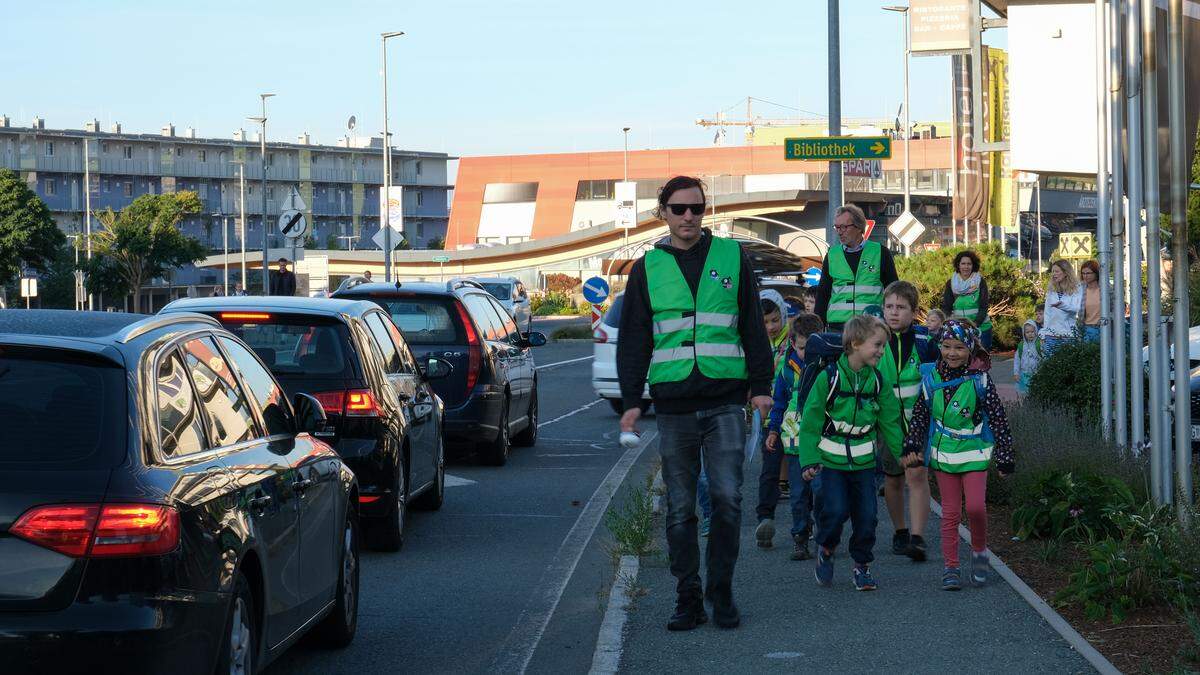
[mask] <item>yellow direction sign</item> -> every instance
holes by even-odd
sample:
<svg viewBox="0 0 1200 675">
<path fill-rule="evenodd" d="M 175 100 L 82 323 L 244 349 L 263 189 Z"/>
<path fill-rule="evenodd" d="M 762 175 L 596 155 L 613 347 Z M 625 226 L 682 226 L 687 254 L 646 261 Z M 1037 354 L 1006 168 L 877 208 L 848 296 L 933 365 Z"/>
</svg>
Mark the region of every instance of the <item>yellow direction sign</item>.
<svg viewBox="0 0 1200 675">
<path fill-rule="evenodd" d="M 1062 258 L 1075 260 L 1088 259 L 1092 257 L 1093 234 L 1089 232 L 1066 232 L 1060 234 L 1059 251 Z"/>
</svg>

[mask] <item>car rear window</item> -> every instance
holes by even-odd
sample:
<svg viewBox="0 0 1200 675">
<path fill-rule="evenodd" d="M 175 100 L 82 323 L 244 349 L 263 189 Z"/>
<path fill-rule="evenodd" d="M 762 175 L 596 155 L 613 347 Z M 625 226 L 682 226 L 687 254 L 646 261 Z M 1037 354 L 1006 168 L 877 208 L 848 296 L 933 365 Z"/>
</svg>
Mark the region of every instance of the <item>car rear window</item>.
<svg viewBox="0 0 1200 675">
<path fill-rule="evenodd" d="M 609 326 L 619 328 L 621 311 L 623 303 L 623 294 L 619 294 L 613 300 L 611 306 L 605 314 L 603 318 L 603 323 Z"/>
<path fill-rule="evenodd" d="M 11 467 L 78 470 L 116 467 L 125 457 L 127 402 L 124 369 L 105 361 L 67 351 L 0 346 L 0 466 Z"/>
<path fill-rule="evenodd" d="M 351 343 L 348 328 L 338 320 L 320 317 L 271 314 L 268 319 L 242 320 L 223 320 L 223 324 L 255 351 L 273 373 L 282 376 L 291 374 L 318 377 L 339 377 L 352 378 L 358 376 L 358 360 Z"/>
<path fill-rule="evenodd" d="M 382 307 L 391 317 L 396 326 L 401 330 L 406 341 L 411 345 L 455 344 L 465 343 L 464 332 L 456 310 L 452 305 L 453 299 L 432 297 L 422 298 L 374 298 L 370 298 Z"/>
<path fill-rule="evenodd" d="M 512 284 L 509 282 L 480 282 L 484 289 L 495 298 L 502 301 L 511 301 L 513 298 Z"/>
</svg>

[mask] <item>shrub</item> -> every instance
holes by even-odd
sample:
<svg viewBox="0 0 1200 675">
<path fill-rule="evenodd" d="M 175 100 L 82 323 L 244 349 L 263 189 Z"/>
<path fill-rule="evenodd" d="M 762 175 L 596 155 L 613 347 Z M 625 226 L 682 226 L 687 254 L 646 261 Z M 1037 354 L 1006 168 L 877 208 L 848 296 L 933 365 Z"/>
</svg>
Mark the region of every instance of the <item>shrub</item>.
<svg viewBox="0 0 1200 675">
<path fill-rule="evenodd" d="M 570 314 L 574 312 L 570 297 L 567 293 L 559 291 L 548 292 L 540 296 L 534 296 L 531 300 L 531 310 L 534 315 L 543 316 Z"/>
<path fill-rule="evenodd" d="M 1079 420 L 1098 420 L 1100 416 L 1101 395 L 1100 366 L 1100 345 L 1078 341 L 1067 343 L 1043 361 L 1031 379 L 1030 388 L 1030 397 L 1033 402 L 1044 407 L 1066 410 Z"/>
<path fill-rule="evenodd" d="M 571 325 L 558 328 L 553 332 L 551 337 L 556 340 L 575 339 L 589 339 L 593 338 L 593 332 L 590 325 Z"/>
<path fill-rule="evenodd" d="M 1089 473 L 1076 474 L 1069 471 L 1054 469 L 1041 472 L 1028 488 L 1016 496 L 1018 504 L 1012 515 L 1012 526 L 1016 536 L 1023 539 L 1034 538 L 1063 537 L 1078 540 L 1111 534 L 1118 526 L 1111 518 L 1112 513 L 1126 511 L 1135 507 L 1135 498 L 1130 488 L 1117 478 Z"/>
<path fill-rule="evenodd" d="M 969 248 L 980 256 L 983 277 L 988 285 L 991 318 L 993 323 L 993 347 L 997 349 L 1010 349 L 1016 346 L 1019 327 L 1024 321 L 1033 317 L 1039 288 L 1024 272 L 1024 262 L 1007 257 L 999 243 L 986 243 L 975 246 L 954 246 L 896 258 L 898 277 L 916 285 L 920 294 L 921 304 L 926 310 L 940 306 L 944 286 L 953 272 L 953 259 L 956 254 Z"/>
</svg>

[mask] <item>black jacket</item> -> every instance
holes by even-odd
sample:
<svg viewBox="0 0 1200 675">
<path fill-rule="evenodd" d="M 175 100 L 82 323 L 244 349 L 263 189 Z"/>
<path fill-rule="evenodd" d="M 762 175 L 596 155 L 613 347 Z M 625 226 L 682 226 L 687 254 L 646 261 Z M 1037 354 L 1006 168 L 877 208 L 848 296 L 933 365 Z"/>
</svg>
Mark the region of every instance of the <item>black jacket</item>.
<svg viewBox="0 0 1200 675">
<path fill-rule="evenodd" d="M 294 272 L 288 271 L 282 273 L 275 271 L 271 273 L 271 295 L 280 296 L 294 296 L 296 292 L 296 277 Z"/>
<path fill-rule="evenodd" d="M 969 317 L 974 323 L 978 327 L 982 325 L 983 321 L 987 319 L 990 302 L 989 293 L 986 280 L 981 278 L 979 289 L 979 301 L 978 312 L 975 317 Z M 953 291 L 952 279 L 947 281 L 944 287 L 941 308 L 948 318 L 953 317 L 953 307 L 956 297 Z"/>
<path fill-rule="evenodd" d="M 823 260 L 822 267 L 822 274 L 817 289 L 816 303 L 814 308 L 815 314 L 828 324 L 827 314 L 832 292 L 832 276 L 829 272 L 828 253 Z M 890 284 L 898 280 L 894 259 L 887 247 L 881 245 L 880 275 L 882 287 L 886 288 Z M 861 250 L 857 252 L 846 252 L 845 256 L 851 271 L 856 273 L 861 256 Z"/>
<path fill-rule="evenodd" d="M 695 367 L 684 381 L 651 385 L 651 393 L 656 409 L 662 413 L 686 413 L 709 409 L 727 404 L 745 405 L 748 396 L 770 395 L 773 372 L 773 355 L 763 322 L 759 302 L 759 288 L 753 269 L 743 251 L 740 275 L 738 300 L 739 310 L 738 326 L 750 380 L 709 379 Z M 638 406 L 641 401 L 653 350 L 652 310 L 643 257 L 634 263 L 627 283 L 620 321 L 617 351 L 617 370 L 625 409 Z M 697 290 L 712 239 L 711 231 L 705 229 L 699 242 L 687 251 L 669 245 L 669 239 L 660 240 L 655 247 L 673 255 L 694 296 Z"/>
</svg>

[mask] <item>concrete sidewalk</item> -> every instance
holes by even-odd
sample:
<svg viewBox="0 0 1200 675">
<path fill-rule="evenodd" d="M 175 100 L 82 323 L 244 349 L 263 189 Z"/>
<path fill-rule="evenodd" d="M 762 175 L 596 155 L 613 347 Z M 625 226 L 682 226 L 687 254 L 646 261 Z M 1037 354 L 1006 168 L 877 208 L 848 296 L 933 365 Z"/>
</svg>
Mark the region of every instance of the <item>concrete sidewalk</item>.
<svg viewBox="0 0 1200 675">
<path fill-rule="evenodd" d="M 747 468 L 743 496 L 741 551 L 734 582 L 735 599 L 743 616 L 740 629 L 718 630 L 711 622 L 690 632 L 670 633 L 664 627 L 673 610 L 675 581 L 667 567 L 662 519 L 656 521 L 659 555 L 643 559 L 637 582 L 647 593 L 635 600 L 626 628 L 620 672 L 902 672 L 1089 673 L 1096 672 L 1010 587 L 994 574 L 985 588 L 966 587 L 957 593 L 939 590 L 942 565 L 938 519 L 933 516 L 925 534 L 930 556 L 928 562 L 916 563 L 890 552 L 892 529 L 881 498 L 873 573 L 880 587 L 876 592 L 855 592 L 851 582 L 851 563 L 843 542 L 836 559 L 834 587 L 818 588 L 813 577 L 814 561 L 791 561 L 790 512 L 783 501 L 777 510 L 775 548 L 758 549 L 754 537 L 759 458 Z M 969 548 L 960 542 L 960 558 L 969 562 Z M 849 537 L 849 523 L 842 537 Z"/>
</svg>

